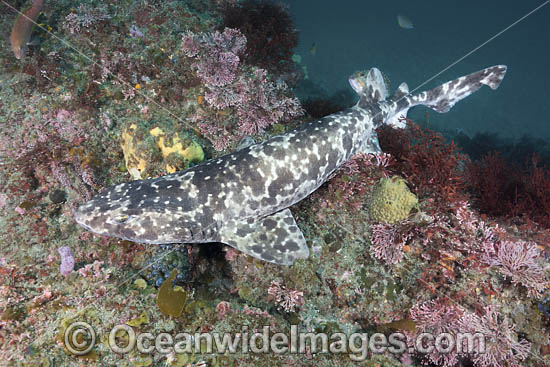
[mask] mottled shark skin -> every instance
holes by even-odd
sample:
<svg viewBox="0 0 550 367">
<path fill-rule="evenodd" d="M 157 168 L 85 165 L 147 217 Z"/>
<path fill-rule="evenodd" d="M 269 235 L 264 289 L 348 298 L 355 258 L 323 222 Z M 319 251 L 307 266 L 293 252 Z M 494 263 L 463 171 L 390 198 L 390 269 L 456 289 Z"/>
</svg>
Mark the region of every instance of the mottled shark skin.
<svg viewBox="0 0 550 367">
<path fill-rule="evenodd" d="M 232 153 L 179 172 L 161 177 L 119 184 L 104 191 L 79 208 L 75 214 L 75 220 L 86 229 L 101 235 L 112 236 L 137 242 L 154 244 L 222 242 L 254 257 L 277 264 L 290 265 L 297 259 L 305 259 L 310 255 L 305 239 L 288 208 L 306 197 L 317 189 L 349 158 L 358 152 L 373 153 L 380 151 L 375 129 L 383 123 L 403 127 L 398 117 L 405 116 L 408 109 L 416 105 L 425 105 L 439 112 L 447 112 L 454 104 L 477 90 L 484 84 L 496 90 L 504 76 L 507 67 L 499 65 L 453 80 L 431 90 L 410 96 L 406 83 L 401 84 L 393 97 L 388 98 L 387 87 L 380 71 L 376 68 L 350 76 L 350 85 L 360 94 L 360 100 L 354 107 L 302 125 L 296 129 L 257 144 L 246 146 Z"/>
</svg>

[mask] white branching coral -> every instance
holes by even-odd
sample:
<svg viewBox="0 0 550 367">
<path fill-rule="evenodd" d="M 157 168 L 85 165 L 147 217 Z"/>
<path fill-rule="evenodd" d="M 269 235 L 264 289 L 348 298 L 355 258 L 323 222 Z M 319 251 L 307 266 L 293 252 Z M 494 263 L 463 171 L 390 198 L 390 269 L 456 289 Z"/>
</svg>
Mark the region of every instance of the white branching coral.
<svg viewBox="0 0 550 367">
<path fill-rule="evenodd" d="M 83 4 L 78 7 L 77 12 L 72 12 L 66 16 L 63 26 L 66 29 L 72 34 L 80 33 L 83 28 L 89 28 L 93 27 L 97 23 L 106 20 L 110 19 L 110 16 L 105 9 L 101 8 L 91 8 Z"/>
</svg>

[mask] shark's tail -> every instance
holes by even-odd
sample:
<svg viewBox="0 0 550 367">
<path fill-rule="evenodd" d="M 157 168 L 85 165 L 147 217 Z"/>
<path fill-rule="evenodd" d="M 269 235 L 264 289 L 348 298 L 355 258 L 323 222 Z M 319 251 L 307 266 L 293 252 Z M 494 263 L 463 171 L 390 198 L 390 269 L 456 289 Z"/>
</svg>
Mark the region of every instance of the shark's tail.
<svg viewBox="0 0 550 367">
<path fill-rule="evenodd" d="M 445 83 L 433 89 L 414 95 L 409 94 L 407 85 L 403 83 L 398 89 L 392 98 L 395 114 L 386 123 L 398 127 L 404 127 L 404 122 L 400 118 L 405 117 L 409 108 L 418 105 L 424 105 L 440 113 L 448 112 L 457 102 L 465 98 L 479 89 L 485 84 L 494 90 L 498 88 L 508 68 L 504 65 L 496 65 Z"/>
<path fill-rule="evenodd" d="M 457 102 L 461 100 L 480 89 L 484 84 L 494 90 L 498 88 L 505 75 L 507 68 L 505 65 L 496 65 L 456 79 L 443 84 L 428 91 L 412 96 L 412 102 L 417 105 L 424 105 L 440 113 L 448 112 Z"/>
</svg>

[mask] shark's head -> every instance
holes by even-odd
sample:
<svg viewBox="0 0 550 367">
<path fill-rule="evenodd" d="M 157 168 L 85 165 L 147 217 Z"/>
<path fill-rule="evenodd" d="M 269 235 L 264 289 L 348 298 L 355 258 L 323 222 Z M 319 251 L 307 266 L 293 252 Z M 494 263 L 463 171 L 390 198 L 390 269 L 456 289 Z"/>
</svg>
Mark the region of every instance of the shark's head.
<svg viewBox="0 0 550 367">
<path fill-rule="evenodd" d="M 152 185 L 145 180 L 143 181 L 135 181 L 114 186 L 96 196 L 78 208 L 74 215 L 75 221 L 88 230 L 97 234 L 115 237 L 142 243 L 169 243 L 189 241 L 193 238 L 192 230 L 184 225 L 190 220 L 184 211 L 180 211 L 182 203 L 174 203 L 171 197 L 164 192 L 166 188 L 166 182 L 160 182 Z"/>
<path fill-rule="evenodd" d="M 80 206 L 74 215 L 75 221 L 88 230 L 95 233 L 110 236 L 114 236 L 134 241 L 141 240 L 140 242 L 147 239 L 152 240 L 154 235 L 146 225 L 146 220 L 148 213 L 143 204 L 139 205 L 140 201 L 136 201 L 135 195 L 130 194 L 132 183 L 118 185 L 111 188 L 96 196 L 91 200 Z M 142 233 L 145 229 L 146 236 Z"/>
</svg>

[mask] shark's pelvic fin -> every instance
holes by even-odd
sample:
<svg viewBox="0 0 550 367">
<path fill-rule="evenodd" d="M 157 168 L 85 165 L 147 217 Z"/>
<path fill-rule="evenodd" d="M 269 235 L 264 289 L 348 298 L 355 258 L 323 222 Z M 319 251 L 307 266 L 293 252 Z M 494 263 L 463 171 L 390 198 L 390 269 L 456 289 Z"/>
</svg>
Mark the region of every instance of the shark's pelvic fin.
<svg viewBox="0 0 550 367">
<path fill-rule="evenodd" d="M 249 147 L 257 143 L 255 141 L 253 137 L 247 136 L 246 136 L 242 138 L 235 149 L 235 151 L 239 151 Z"/>
<path fill-rule="evenodd" d="M 369 138 L 365 140 L 362 146 L 358 151 L 362 153 L 369 154 L 374 154 L 382 152 L 379 142 L 377 134 L 372 134 Z"/>
<path fill-rule="evenodd" d="M 221 242 L 225 243 L 251 256 L 273 263 L 283 265 L 291 265 L 295 260 L 309 257 L 309 251 L 304 237 L 297 225 L 289 209 L 285 209 L 271 215 L 261 218 L 250 218 L 246 220 L 238 221 L 229 221 L 223 224 L 220 232 Z"/>
</svg>

